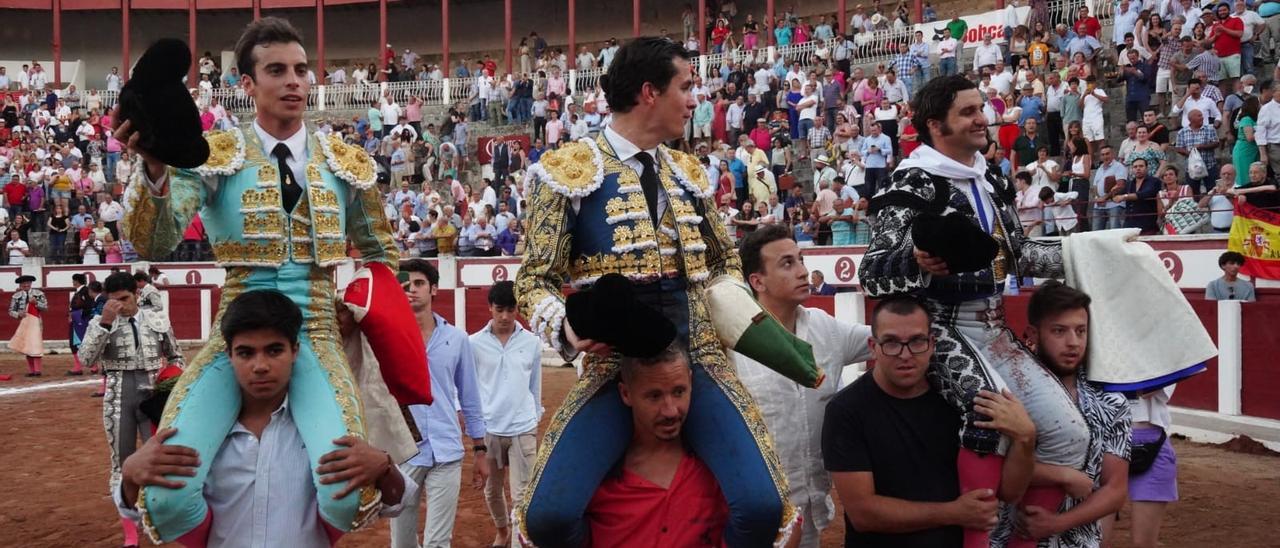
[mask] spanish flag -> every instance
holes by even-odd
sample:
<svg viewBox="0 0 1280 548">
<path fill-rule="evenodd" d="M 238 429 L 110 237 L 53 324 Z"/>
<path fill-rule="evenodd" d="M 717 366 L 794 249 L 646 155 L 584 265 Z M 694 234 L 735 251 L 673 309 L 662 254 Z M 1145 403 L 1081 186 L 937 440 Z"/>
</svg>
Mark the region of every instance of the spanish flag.
<svg viewBox="0 0 1280 548">
<path fill-rule="evenodd" d="M 1237 203 L 1235 207 L 1235 215 L 1229 236 L 1228 249 L 1243 254 L 1246 260 L 1241 269 L 1241 274 L 1268 279 L 1280 279 L 1280 213 L 1259 208 L 1247 203 Z"/>
</svg>

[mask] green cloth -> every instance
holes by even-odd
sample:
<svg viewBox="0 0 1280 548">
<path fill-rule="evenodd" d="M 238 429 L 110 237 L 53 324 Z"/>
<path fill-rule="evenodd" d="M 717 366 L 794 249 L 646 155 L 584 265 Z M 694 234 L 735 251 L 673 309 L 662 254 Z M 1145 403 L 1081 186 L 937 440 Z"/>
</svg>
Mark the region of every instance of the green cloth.
<svg viewBox="0 0 1280 548">
<path fill-rule="evenodd" d="M 788 331 L 772 316 L 765 312 L 761 312 L 739 339 L 733 350 L 764 365 L 790 379 L 806 387 L 813 388 L 820 386 L 825 378 L 825 374 L 817 367 L 813 352 L 812 346 Z"/>
<path fill-rule="evenodd" d="M 968 28 L 967 22 L 957 18 L 946 24 L 946 28 L 954 39 L 962 41 L 964 35 Z"/>
</svg>

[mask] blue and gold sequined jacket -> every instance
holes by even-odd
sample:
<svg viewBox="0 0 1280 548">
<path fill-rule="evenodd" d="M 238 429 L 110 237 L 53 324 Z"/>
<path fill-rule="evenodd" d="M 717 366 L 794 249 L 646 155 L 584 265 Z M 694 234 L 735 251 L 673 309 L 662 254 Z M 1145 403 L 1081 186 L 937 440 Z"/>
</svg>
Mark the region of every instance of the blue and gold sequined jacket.
<svg viewBox="0 0 1280 548">
<path fill-rule="evenodd" d="M 660 146 L 657 154 L 659 178 L 669 203 L 656 230 L 648 211 L 638 173 L 621 162 L 602 133 L 595 138 L 569 143 L 545 154 L 526 175 L 530 213 L 526 236 L 528 240 L 526 255 L 515 284 L 523 315 L 530 320 L 532 330 L 557 349 L 564 312 L 562 284 L 585 288 L 607 273 L 620 273 L 641 284 L 666 276 L 685 276 L 693 287 L 724 273 L 741 277 L 740 261 L 720 222 L 702 217 L 706 211 L 714 215 L 714 186 L 694 156 Z"/>
<path fill-rule="evenodd" d="M 308 130 L 305 190 L 292 212 L 286 212 L 282 204 L 278 169 L 263 150 L 259 138 L 252 128 L 207 132 L 211 153 L 207 163 L 194 169 L 169 168 L 169 193 L 163 197 L 153 196 L 142 179 L 144 170 L 138 170 L 125 195 L 126 213 L 122 229 L 142 257 L 158 260 L 171 252 L 182 239 L 183 232 L 197 213 L 201 218 L 219 266 L 277 268 L 288 262 L 329 267 L 348 261 L 346 246 L 348 238 L 366 261 L 383 262 L 397 269 L 398 256 L 376 186 L 376 167 L 363 149 L 343 143 L 335 133 L 321 138 Z"/>
</svg>

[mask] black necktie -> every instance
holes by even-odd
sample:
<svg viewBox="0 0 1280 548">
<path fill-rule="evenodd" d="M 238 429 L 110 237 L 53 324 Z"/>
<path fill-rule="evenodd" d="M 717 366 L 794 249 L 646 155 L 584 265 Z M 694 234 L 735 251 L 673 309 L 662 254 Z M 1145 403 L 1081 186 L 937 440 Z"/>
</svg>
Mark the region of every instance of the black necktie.
<svg viewBox="0 0 1280 548">
<path fill-rule="evenodd" d="M 635 158 L 639 160 L 643 165 L 643 170 L 640 179 L 641 185 L 648 207 L 651 219 L 655 227 L 660 226 L 661 222 L 657 214 L 658 198 L 659 178 L 654 165 L 654 160 L 650 154 L 642 151 L 636 154 Z"/>
<path fill-rule="evenodd" d="M 135 345 L 135 349 L 140 348 L 140 339 L 135 317 L 130 317 L 129 322 L 132 330 L 133 338 Z"/>
<path fill-rule="evenodd" d="M 282 192 L 283 204 L 286 211 L 292 211 L 301 195 L 302 190 L 295 179 L 293 172 L 288 166 L 287 161 L 291 156 L 291 152 L 288 146 L 284 143 L 280 141 L 274 148 L 272 152 L 277 160 Z"/>
</svg>

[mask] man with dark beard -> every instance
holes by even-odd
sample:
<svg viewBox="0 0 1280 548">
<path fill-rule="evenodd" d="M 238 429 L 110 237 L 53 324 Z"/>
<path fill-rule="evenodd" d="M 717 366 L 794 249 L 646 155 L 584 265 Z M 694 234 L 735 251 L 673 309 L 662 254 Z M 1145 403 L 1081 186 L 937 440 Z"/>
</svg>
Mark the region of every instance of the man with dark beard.
<svg viewBox="0 0 1280 548">
<path fill-rule="evenodd" d="M 931 334 L 938 343 L 928 373 L 931 386 L 961 414 L 960 450 L 957 462 L 961 492 L 982 488 L 996 492 L 1009 445 L 1008 437 L 980 424 L 984 418 L 973 410 L 974 397 L 980 389 L 998 392 L 1006 387 L 1023 403 L 1037 428 L 1036 459 L 1039 463 L 1080 467 L 1090 435 L 1079 410 L 1060 384 L 1017 340 L 1005 325 L 1002 295 L 1007 280 L 1028 276 L 1056 278 L 1064 275 L 1060 243 L 1027 239 L 1016 217 L 1013 188 L 1006 176 L 989 169 L 981 154 L 987 143 L 987 124 L 981 96 L 974 84 L 961 76 L 932 79 L 912 101 L 913 122 L 922 143 L 909 159 L 903 160 L 869 205 L 875 219 L 870 246 L 860 269 L 861 286 L 873 299 L 906 292 L 923 298 L 933 320 Z M 985 530 L 965 529 L 965 546 L 972 548 L 989 544 Z M 1062 489 L 1044 488 L 1044 500 L 1063 499 Z"/>
<path fill-rule="evenodd" d="M 1106 392 L 1083 376 L 1089 329 L 1091 298 L 1086 294 L 1058 281 L 1049 281 L 1035 292 L 1028 306 L 1028 342 L 1046 368 L 1056 376 L 1076 403 L 1089 429 L 1087 456 L 1082 470 L 1037 464 L 1032 474 L 1032 484 L 1067 485 L 1068 496 L 1058 508 L 1045 508 L 1025 503 L 1019 508 L 1007 504 L 1002 508 L 1000 521 L 992 535 L 992 546 L 1030 545 L 1030 539 L 1045 547 L 1081 548 L 1101 546 L 1102 538 L 1099 519 L 1117 513 L 1127 500 L 1131 427 L 1128 402 L 1121 393 Z"/>
</svg>

